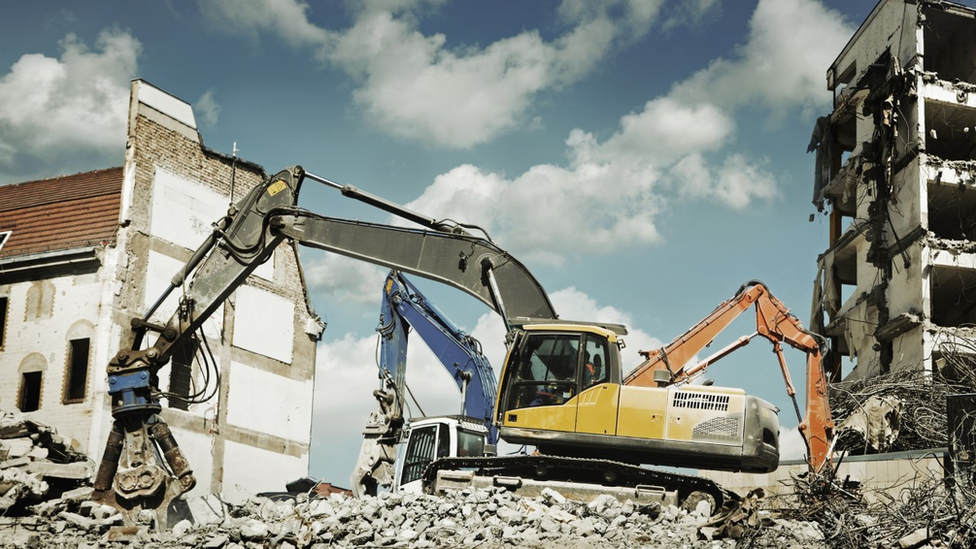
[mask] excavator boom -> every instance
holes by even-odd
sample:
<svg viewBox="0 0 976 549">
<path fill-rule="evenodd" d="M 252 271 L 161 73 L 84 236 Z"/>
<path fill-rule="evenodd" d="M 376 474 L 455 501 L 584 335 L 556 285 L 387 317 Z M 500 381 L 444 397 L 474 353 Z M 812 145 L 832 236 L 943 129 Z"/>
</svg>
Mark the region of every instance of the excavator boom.
<svg viewBox="0 0 976 549">
<path fill-rule="evenodd" d="M 647 359 L 624 378 L 624 385 L 649 387 L 663 385 L 686 383 L 713 363 L 748 343 L 754 336 L 762 336 L 773 344 L 788 394 L 793 401 L 800 428 L 808 447 L 808 458 L 811 469 L 819 472 L 830 460 L 830 443 L 833 437 L 834 425 L 830 412 L 827 379 L 822 365 L 824 345 L 823 339 L 803 328 L 798 319 L 760 281 L 749 281 L 740 288 L 733 298 L 722 303 L 704 319 L 666 346 L 656 351 L 640 351 Z M 756 312 L 756 332 L 750 336 L 743 336 L 713 356 L 692 365 L 691 360 L 734 320 L 752 306 Z M 782 342 L 806 354 L 806 414 L 802 417 L 795 397 L 795 391 L 782 349 Z"/>
<path fill-rule="evenodd" d="M 462 397 L 461 417 L 419 418 L 428 425 L 437 425 L 436 436 L 449 436 L 452 430 L 457 438 L 460 425 L 469 424 L 476 426 L 481 447 L 497 444 L 498 432 L 491 420 L 497 389 L 495 375 L 478 341 L 458 328 L 401 273 L 394 270 L 389 273 L 383 286 L 379 331 L 380 344 L 379 365 L 382 388 L 374 392 L 379 407 L 370 414 L 365 428 L 362 447 L 350 480 L 354 495 L 375 495 L 380 487 L 397 489 L 396 479 L 402 479 L 403 463 L 397 463 L 396 446 L 404 440 L 416 418 L 405 418 L 407 354 L 410 331 L 419 336 L 453 379 Z M 418 458 L 415 454 L 411 459 L 413 467 L 420 467 Z M 442 448 L 457 448 L 457 444 L 438 446 Z M 435 450 L 433 446 L 424 450 Z"/>
<path fill-rule="evenodd" d="M 142 317 L 134 319 L 124 348 L 111 359 L 108 368 L 108 383 L 114 421 L 95 479 L 93 499 L 119 509 L 130 525 L 142 509 L 155 513 L 157 527 L 168 525 L 167 508 L 181 495 L 195 486 L 194 473 L 162 417 L 155 377 L 175 352 L 194 338 L 205 321 L 285 239 L 436 280 L 466 292 L 497 311 L 511 326 L 538 317 L 554 320 L 557 316 L 543 288 L 520 262 L 486 238 L 473 235 L 460 224 L 432 219 L 349 186 L 343 186 L 309 173 L 297 166 L 282 171 L 257 186 L 229 210 L 226 216 L 214 224 L 213 232 L 174 277 L 169 286 Z M 422 230 L 323 217 L 297 208 L 299 192 L 306 177 L 340 190 L 344 196 L 362 201 L 427 228 Z M 181 289 L 177 310 L 164 326 L 148 322 L 155 311 L 177 288 Z M 150 332 L 158 335 L 147 347 L 143 342 Z"/>
</svg>

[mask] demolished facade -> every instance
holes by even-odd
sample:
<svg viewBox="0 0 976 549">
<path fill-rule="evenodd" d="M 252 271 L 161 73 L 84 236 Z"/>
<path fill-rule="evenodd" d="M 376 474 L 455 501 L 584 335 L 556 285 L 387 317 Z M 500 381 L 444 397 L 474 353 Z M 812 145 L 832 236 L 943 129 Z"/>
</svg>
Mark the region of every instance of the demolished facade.
<svg viewBox="0 0 976 549">
<path fill-rule="evenodd" d="M 976 41 L 976 10 L 948 2 L 881 0 L 827 71 L 827 85 L 834 95 L 834 112 L 818 120 L 809 150 L 816 150 L 815 206 L 830 213 L 830 247 L 819 256 L 811 329 L 830 338 L 834 361 L 827 365 L 833 380 L 855 380 L 907 369 L 929 372 L 942 368 L 944 354 L 953 352 L 961 337 L 973 337 L 976 314 Z"/>
<path fill-rule="evenodd" d="M 124 166 L 54 179 L 0 187 L 0 232 L 4 241 L 0 257 L 0 404 L 18 409 L 79 441 L 80 448 L 94 460 L 100 459 L 112 423 L 105 368 L 113 354 L 130 344 L 130 320 L 143 317 L 230 204 L 267 177 L 260 166 L 204 148 L 190 105 L 144 81 L 132 81 Z M 159 374 L 164 420 L 171 426 L 198 479 L 196 493 L 215 493 L 236 502 L 262 490 L 275 490 L 308 472 L 316 346 L 323 327 L 309 304 L 295 245 L 283 242 L 267 263 L 258 268 L 203 328 L 207 338 L 181 350 Z M 178 289 L 146 321 L 163 326 L 179 305 Z"/>
</svg>

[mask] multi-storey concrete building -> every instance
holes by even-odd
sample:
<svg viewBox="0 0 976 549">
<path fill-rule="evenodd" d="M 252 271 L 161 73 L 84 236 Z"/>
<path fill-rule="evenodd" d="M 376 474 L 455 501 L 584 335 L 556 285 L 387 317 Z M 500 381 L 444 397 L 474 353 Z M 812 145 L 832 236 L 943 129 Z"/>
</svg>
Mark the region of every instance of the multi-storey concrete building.
<svg viewBox="0 0 976 549">
<path fill-rule="evenodd" d="M 812 329 L 830 337 L 836 352 L 832 368 L 835 378 L 859 379 L 899 369 L 933 370 L 942 366 L 941 356 L 959 343 L 959 336 L 973 337 L 976 320 L 976 39 L 976 10 L 955 3 L 918 0 L 881 0 L 827 71 L 827 88 L 834 93 L 834 111 L 818 121 L 810 147 L 817 150 L 814 204 L 830 213 L 830 245 L 820 257 L 818 283 L 815 290 Z"/>
<path fill-rule="evenodd" d="M 19 409 L 73 437 L 94 460 L 100 459 L 112 421 L 106 387 L 106 364 L 125 343 L 131 318 L 142 317 L 231 204 L 266 177 L 262 167 L 204 148 L 190 105 L 139 79 L 131 87 L 127 141 L 123 167 L 0 187 L 0 389 L 0 409 Z M 316 343 L 323 327 L 311 308 L 294 244 L 285 243 L 239 288 L 204 328 L 209 349 L 184 349 L 159 374 L 161 390 L 170 393 L 161 416 L 170 424 L 198 477 L 198 492 L 217 492 L 233 502 L 260 490 L 281 490 L 286 482 L 308 474 Z M 172 296 L 149 319 L 163 325 L 177 307 L 178 295 Z M 209 366 L 196 359 L 206 352 L 216 363 Z M 197 404 L 198 397 L 211 393 L 214 398 Z"/>
</svg>

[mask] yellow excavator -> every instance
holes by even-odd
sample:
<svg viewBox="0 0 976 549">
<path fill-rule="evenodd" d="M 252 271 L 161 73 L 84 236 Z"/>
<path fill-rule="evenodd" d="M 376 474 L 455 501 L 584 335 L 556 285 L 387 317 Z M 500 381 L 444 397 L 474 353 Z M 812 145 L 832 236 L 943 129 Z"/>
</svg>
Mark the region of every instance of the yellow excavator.
<svg viewBox="0 0 976 549">
<path fill-rule="evenodd" d="M 504 441 L 537 447 L 537 455 L 462 457 L 437 460 L 425 469 L 424 486 L 438 491 L 438 482 L 461 473 L 514 489 L 524 485 L 574 487 L 585 485 L 600 492 L 616 489 L 656 494 L 667 493 L 676 501 L 712 500 L 717 507 L 730 495 L 707 479 L 648 469 L 641 463 L 734 471 L 767 472 L 778 467 L 778 423 L 776 407 L 739 389 L 688 383 L 691 373 L 676 358 L 680 349 L 694 356 L 694 346 L 677 339 L 634 373 L 624 378 L 620 353 L 626 329 L 621 325 L 560 319 L 541 285 L 518 260 L 500 248 L 478 227 L 422 215 L 350 186 L 339 184 L 296 167 L 285 169 L 254 188 L 216 223 L 213 232 L 174 277 L 168 289 L 141 318 L 135 318 L 125 346 L 108 364 L 114 422 L 94 483 L 93 499 L 121 510 L 128 524 L 134 524 L 140 510 L 152 511 L 158 528 L 170 524 L 169 507 L 196 484 L 192 469 L 160 414 L 156 374 L 227 298 L 285 239 L 444 283 L 474 297 L 498 313 L 507 324 L 507 356 L 501 371 L 493 421 Z M 320 183 L 353 198 L 422 226 L 418 229 L 324 217 L 297 207 L 299 190 L 306 179 Z M 785 341 L 818 358 L 807 366 L 819 368 L 820 347 L 811 339 L 781 336 L 777 329 L 785 324 L 803 330 L 781 305 L 777 318 L 761 327 L 772 341 Z M 808 441 L 831 439 L 825 384 L 817 382 L 806 402 L 819 419 L 810 425 Z M 147 322 L 155 310 L 177 288 L 180 305 L 165 326 Z M 756 300 L 752 289 L 736 295 L 736 307 L 773 298 L 763 289 Z M 817 445 L 812 457 L 821 463 L 828 458 Z M 159 334 L 151 345 L 143 345 L 149 333 Z"/>
</svg>

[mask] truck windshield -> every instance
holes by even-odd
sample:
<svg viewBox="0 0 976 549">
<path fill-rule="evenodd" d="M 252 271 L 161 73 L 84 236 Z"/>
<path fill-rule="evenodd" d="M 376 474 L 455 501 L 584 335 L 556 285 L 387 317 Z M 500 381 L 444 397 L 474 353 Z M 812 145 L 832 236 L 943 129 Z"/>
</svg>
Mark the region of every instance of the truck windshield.
<svg viewBox="0 0 976 549">
<path fill-rule="evenodd" d="M 457 454 L 459 457 L 474 456 L 480 456 L 484 455 L 484 435 L 460 429 L 458 431 L 458 449 Z"/>
</svg>

